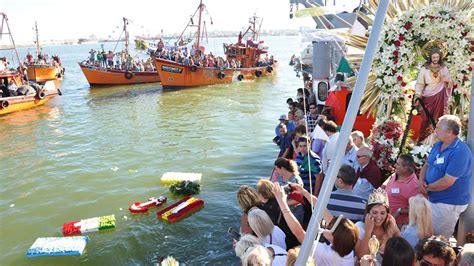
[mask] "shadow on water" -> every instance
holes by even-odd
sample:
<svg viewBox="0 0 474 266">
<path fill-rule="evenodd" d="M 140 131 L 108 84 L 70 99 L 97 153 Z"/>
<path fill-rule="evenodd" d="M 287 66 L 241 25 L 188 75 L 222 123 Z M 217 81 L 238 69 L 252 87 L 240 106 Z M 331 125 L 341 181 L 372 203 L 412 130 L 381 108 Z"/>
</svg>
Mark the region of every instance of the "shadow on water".
<svg viewBox="0 0 474 266">
<path fill-rule="evenodd" d="M 90 87 L 88 97 L 90 101 L 101 101 L 114 99 L 127 98 L 131 98 L 136 97 L 141 95 L 152 94 L 156 94 L 162 90 L 162 86 L 158 83 L 148 83 L 150 84 L 130 85 L 108 86 L 94 86 Z"/>
</svg>

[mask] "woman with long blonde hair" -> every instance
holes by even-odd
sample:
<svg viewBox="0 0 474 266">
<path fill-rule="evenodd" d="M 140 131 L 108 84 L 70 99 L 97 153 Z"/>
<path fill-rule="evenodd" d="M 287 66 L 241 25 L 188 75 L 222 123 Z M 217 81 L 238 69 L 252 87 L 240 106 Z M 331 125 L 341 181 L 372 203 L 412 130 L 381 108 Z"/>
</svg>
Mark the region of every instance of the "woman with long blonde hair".
<svg viewBox="0 0 474 266">
<path fill-rule="evenodd" d="M 409 223 L 408 227 L 404 230 L 401 236 L 407 240 L 413 248 L 414 248 L 420 239 L 424 239 L 433 235 L 432 216 L 431 208 L 430 204 L 426 198 L 421 195 L 417 195 L 409 199 Z"/>
</svg>

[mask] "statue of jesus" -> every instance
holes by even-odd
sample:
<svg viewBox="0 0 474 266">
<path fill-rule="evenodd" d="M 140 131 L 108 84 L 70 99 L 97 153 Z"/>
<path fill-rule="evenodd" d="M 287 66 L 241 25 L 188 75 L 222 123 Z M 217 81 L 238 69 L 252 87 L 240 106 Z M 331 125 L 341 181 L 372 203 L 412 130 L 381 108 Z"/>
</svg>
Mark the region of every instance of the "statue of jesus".
<svg viewBox="0 0 474 266">
<path fill-rule="evenodd" d="M 431 116 L 436 124 L 438 118 L 448 113 L 448 100 L 452 92 L 453 84 L 448 68 L 444 65 L 442 51 L 437 47 L 432 47 L 426 62 L 420 70 L 416 83 L 415 90 L 415 96 L 421 99 L 429 113 L 428 115 L 422 108 L 421 117 L 421 122 L 420 133 L 418 141 L 420 142 L 427 138 L 434 130 L 430 122 L 429 116 Z"/>
</svg>

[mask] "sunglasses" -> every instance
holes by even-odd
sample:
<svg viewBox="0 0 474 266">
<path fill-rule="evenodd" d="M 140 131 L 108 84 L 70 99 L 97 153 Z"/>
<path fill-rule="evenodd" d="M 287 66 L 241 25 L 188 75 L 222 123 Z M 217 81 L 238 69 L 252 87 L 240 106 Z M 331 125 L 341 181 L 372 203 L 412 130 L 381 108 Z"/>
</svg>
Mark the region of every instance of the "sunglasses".
<svg viewBox="0 0 474 266">
<path fill-rule="evenodd" d="M 433 264 L 423 259 L 421 260 L 419 265 L 422 266 L 435 266 Z"/>
</svg>

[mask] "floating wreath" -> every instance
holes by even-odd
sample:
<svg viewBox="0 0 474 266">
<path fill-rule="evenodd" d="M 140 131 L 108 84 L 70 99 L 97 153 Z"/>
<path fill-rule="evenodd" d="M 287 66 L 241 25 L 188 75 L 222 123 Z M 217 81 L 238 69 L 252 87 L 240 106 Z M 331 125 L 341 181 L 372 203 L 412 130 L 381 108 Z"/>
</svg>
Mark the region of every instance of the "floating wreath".
<svg viewBox="0 0 474 266">
<path fill-rule="evenodd" d="M 172 194 L 176 196 L 186 196 L 195 195 L 200 193 L 200 184 L 196 182 L 188 181 L 177 181 L 179 182 L 175 182 L 170 185 L 169 189 Z"/>
</svg>

